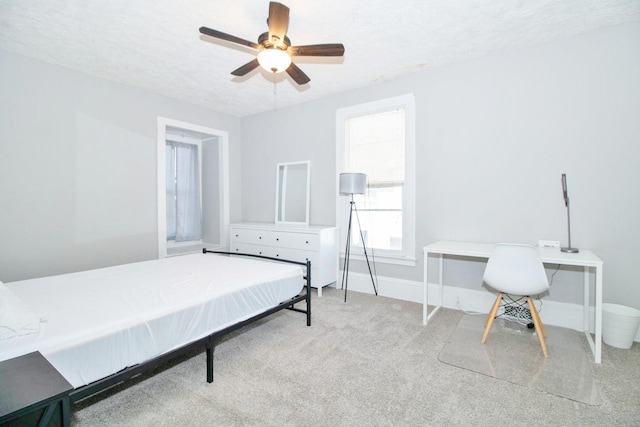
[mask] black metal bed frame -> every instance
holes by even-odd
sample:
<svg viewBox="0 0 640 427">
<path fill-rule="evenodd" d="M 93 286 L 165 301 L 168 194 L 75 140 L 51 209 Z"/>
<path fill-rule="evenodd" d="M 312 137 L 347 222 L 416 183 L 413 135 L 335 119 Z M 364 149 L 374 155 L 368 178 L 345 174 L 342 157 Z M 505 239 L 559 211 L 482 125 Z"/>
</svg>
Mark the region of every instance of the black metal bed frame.
<svg viewBox="0 0 640 427">
<path fill-rule="evenodd" d="M 311 261 L 301 262 L 250 254 L 208 250 L 203 248 L 203 254 L 210 253 L 233 256 L 237 255 L 242 256 L 260 258 L 268 260 L 300 265 L 306 268 L 304 277 L 305 283 L 305 294 L 301 293 L 294 297 L 250 318 L 227 327 L 202 338 L 140 364 L 129 367 L 109 376 L 73 390 L 70 394 L 70 401 L 73 403 L 130 379 L 136 376 L 156 369 L 181 356 L 189 353 L 203 346 L 206 350 L 207 378 L 208 383 L 213 382 L 213 353 L 215 348 L 216 340 L 232 332 L 281 310 L 288 309 L 306 314 L 307 326 L 311 326 Z M 295 308 L 295 303 L 306 301 L 306 309 Z"/>
</svg>

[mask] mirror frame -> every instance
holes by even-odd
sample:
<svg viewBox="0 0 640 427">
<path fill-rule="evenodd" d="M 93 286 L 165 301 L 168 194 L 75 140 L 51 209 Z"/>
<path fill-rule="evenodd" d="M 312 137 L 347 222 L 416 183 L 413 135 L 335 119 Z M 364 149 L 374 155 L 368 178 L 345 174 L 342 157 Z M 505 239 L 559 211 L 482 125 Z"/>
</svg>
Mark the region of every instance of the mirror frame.
<svg viewBox="0 0 640 427">
<path fill-rule="evenodd" d="M 298 162 L 278 163 L 276 169 L 276 196 L 275 219 L 275 224 L 305 225 L 309 225 L 309 211 L 310 189 L 310 161 L 300 161 Z M 286 216 L 287 196 L 287 188 L 291 187 L 287 184 L 288 176 L 288 169 L 293 166 L 298 166 L 301 165 L 306 165 L 306 173 L 305 200 L 297 202 L 298 205 L 304 202 L 304 221 L 297 221 L 287 220 Z"/>
</svg>

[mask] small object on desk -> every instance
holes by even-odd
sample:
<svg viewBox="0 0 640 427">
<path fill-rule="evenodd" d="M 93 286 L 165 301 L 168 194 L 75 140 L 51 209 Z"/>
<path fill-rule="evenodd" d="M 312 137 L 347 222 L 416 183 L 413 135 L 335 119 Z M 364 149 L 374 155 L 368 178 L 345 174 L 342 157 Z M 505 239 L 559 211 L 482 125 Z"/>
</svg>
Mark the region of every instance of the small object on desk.
<svg viewBox="0 0 640 427">
<path fill-rule="evenodd" d="M 70 402 L 69 393 L 74 389 L 61 374 L 38 351 L 0 362 L 0 426 L 13 422 L 17 425 L 35 425 L 42 426 L 55 425 L 70 426 Z"/>
<path fill-rule="evenodd" d="M 539 247 L 543 247 L 560 248 L 560 241 L 544 240 L 539 240 Z"/>
</svg>

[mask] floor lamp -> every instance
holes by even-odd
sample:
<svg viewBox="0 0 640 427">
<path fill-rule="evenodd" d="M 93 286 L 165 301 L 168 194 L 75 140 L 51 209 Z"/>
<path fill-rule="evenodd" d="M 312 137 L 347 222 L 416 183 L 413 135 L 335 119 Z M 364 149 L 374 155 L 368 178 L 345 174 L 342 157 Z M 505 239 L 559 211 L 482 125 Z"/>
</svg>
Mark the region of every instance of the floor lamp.
<svg viewBox="0 0 640 427">
<path fill-rule="evenodd" d="M 359 219 L 357 210 L 353 195 L 356 194 L 365 194 L 366 190 L 366 175 L 361 173 L 341 173 L 340 176 L 339 190 L 340 194 L 351 196 L 350 205 L 350 209 L 347 234 L 346 239 L 345 257 L 342 280 L 342 287 L 345 291 L 344 302 L 347 300 L 348 280 L 348 272 L 350 260 L 351 238 L 351 234 L 354 212 L 358 222 L 358 226 L 365 257 L 372 282 L 373 288 L 376 296 L 378 294 L 367 252 L 363 234 Z"/>
</svg>

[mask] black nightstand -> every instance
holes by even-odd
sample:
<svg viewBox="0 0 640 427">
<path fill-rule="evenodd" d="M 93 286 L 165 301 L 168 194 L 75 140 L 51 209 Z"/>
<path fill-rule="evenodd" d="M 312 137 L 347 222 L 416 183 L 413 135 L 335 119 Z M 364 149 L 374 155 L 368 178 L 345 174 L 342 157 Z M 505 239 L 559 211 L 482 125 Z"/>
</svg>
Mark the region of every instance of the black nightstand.
<svg viewBox="0 0 640 427">
<path fill-rule="evenodd" d="M 34 352 L 21 356 L 0 362 L 0 425 L 39 426 L 50 426 L 61 425 L 66 427 L 70 426 L 70 404 L 69 393 L 74 389 L 59 372 L 38 352 Z"/>
</svg>

